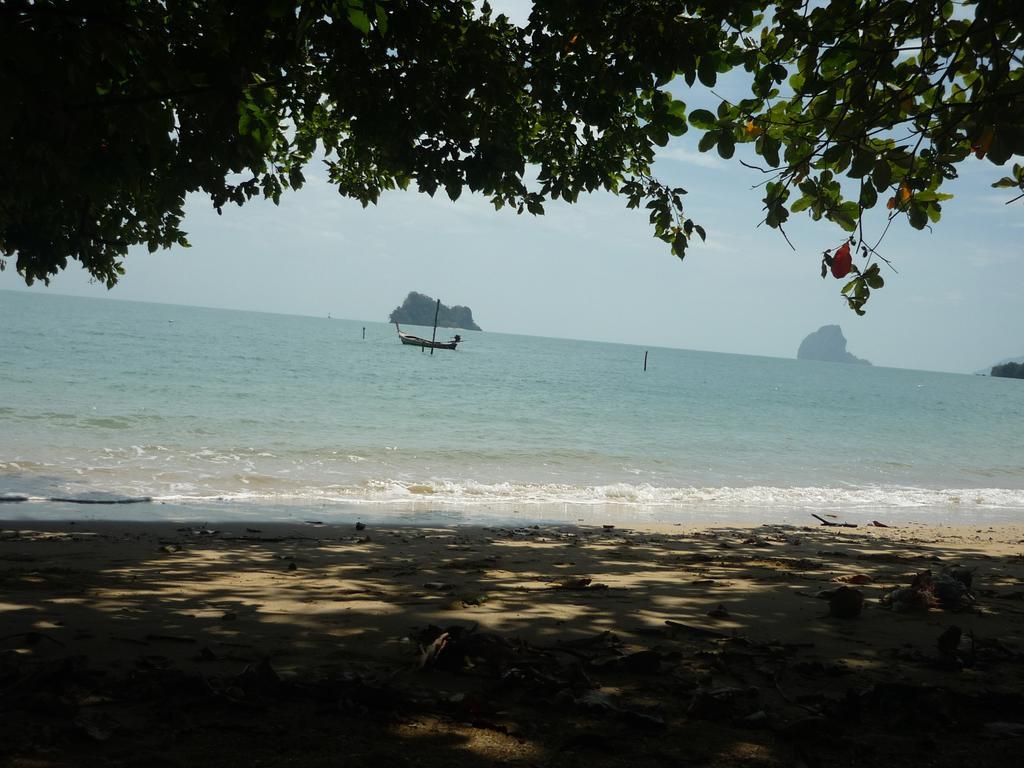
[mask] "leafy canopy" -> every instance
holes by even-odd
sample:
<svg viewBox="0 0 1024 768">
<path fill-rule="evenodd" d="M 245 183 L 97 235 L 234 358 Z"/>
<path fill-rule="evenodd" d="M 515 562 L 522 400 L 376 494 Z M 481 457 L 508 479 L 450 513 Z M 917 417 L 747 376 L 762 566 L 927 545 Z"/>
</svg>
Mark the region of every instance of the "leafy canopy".
<svg viewBox="0 0 1024 768">
<path fill-rule="evenodd" d="M 765 224 L 781 230 L 794 212 L 836 223 L 845 241 L 822 255 L 822 275 L 852 276 L 842 291 L 859 314 L 872 289 L 882 287 L 877 247 L 864 232 L 864 212 L 879 206 L 919 230 L 940 219 L 944 183 L 956 176 L 959 163 L 983 159 L 1002 166 L 1024 151 L 1021 45 L 1024 5 L 1017 0 L 704 0 L 537 0 L 525 27 L 468 0 L 8 0 L 0 6 L 0 84 L 7 106 L 0 113 L 0 155 L 6 183 L 0 189 L 0 248 L 28 283 L 51 278 L 75 258 L 96 279 L 114 286 L 129 247 L 145 242 L 150 250 L 188 243 L 181 227 L 186 193 L 202 192 L 217 209 L 261 195 L 277 201 L 285 190 L 301 187 L 306 165 L 321 158 L 340 194 L 373 204 L 384 190 L 412 188 L 457 199 L 465 189 L 489 196 L 494 205 L 540 215 L 546 202 L 604 189 L 648 209 L 654 232 L 681 259 L 692 237 L 705 231 L 685 215 L 682 188 L 667 186 L 651 174 L 657 149 L 692 127 L 700 133 L 699 149 L 740 160 L 737 150 L 763 171 Z M 714 88 L 721 74 L 734 71 L 748 90 L 744 98 L 689 112 L 677 94 Z M 1024 167 L 994 183 L 1024 193 Z M 863 265 L 847 265 L 850 245 Z"/>
</svg>

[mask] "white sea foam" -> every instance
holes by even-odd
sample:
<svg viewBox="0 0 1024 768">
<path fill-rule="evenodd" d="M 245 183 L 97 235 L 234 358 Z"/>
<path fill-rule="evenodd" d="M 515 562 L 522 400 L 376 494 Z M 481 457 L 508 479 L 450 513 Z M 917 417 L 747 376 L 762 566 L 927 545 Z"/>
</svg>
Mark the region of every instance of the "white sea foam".
<svg viewBox="0 0 1024 768">
<path fill-rule="evenodd" d="M 218 500 L 229 501 L 334 502 L 356 504 L 393 504 L 430 502 L 435 505 L 537 504 L 602 505 L 622 505 L 639 508 L 791 509 L 822 510 L 957 508 L 1024 510 L 1024 490 L 995 488 L 942 489 L 884 486 L 852 487 L 661 487 L 648 484 L 617 483 L 605 485 L 486 483 L 470 481 L 428 480 L 414 482 L 383 479 L 369 481 L 356 485 L 301 489 L 266 488 L 261 492 L 250 488 L 220 492 L 180 490 L 156 497 L 160 501 L 180 502 Z"/>
</svg>

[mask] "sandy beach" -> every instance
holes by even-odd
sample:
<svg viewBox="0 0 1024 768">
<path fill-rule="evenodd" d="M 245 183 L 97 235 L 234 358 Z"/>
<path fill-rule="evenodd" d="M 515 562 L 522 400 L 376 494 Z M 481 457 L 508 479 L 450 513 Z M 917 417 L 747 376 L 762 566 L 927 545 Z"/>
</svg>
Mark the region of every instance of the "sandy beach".
<svg viewBox="0 0 1024 768">
<path fill-rule="evenodd" d="M 245 524 L 211 527 L 169 523 L 17 522 L 0 523 L 1 757 L 7 766 L 140 765 L 690 765 L 1003 765 L 1011 763 L 1024 735 L 1024 526 L 847 528 L 818 526 L 429 528 Z M 947 574 L 967 572 L 971 586 L 949 595 Z M 835 592 L 842 587 L 856 604 L 850 616 Z"/>
</svg>

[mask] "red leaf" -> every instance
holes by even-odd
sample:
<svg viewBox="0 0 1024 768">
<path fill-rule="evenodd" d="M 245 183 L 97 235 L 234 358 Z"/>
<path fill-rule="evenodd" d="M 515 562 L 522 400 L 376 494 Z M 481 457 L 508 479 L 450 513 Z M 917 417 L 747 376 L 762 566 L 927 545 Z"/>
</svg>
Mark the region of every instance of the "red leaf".
<svg viewBox="0 0 1024 768">
<path fill-rule="evenodd" d="M 852 260 L 849 243 L 844 243 L 836 252 L 833 256 L 831 270 L 834 277 L 840 279 L 844 277 L 850 272 L 852 264 Z"/>
</svg>

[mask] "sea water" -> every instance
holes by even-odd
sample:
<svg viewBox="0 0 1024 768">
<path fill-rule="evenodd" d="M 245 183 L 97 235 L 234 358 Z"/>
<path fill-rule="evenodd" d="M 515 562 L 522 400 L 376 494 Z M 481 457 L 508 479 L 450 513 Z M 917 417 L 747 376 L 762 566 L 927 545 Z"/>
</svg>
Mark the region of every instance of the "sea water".
<svg viewBox="0 0 1024 768">
<path fill-rule="evenodd" d="M 418 520 L 700 521 L 714 519 L 814 522 L 811 513 L 845 519 L 1024 520 L 1024 382 L 997 378 L 653 348 L 644 372 L 645 347 L 467 331 L 457 352 L 402 346 L 388 324 L 0 291 L 0 496 L 29 500 L 0 507 L 0 516 L 103 516 L 342 520 L 393 516 Z M 87 507 L 50 499 L 122 500 L 149 497 L 147 504 Z M 403 329 L 429 337 L 431 328 Z"/>
</svg>

